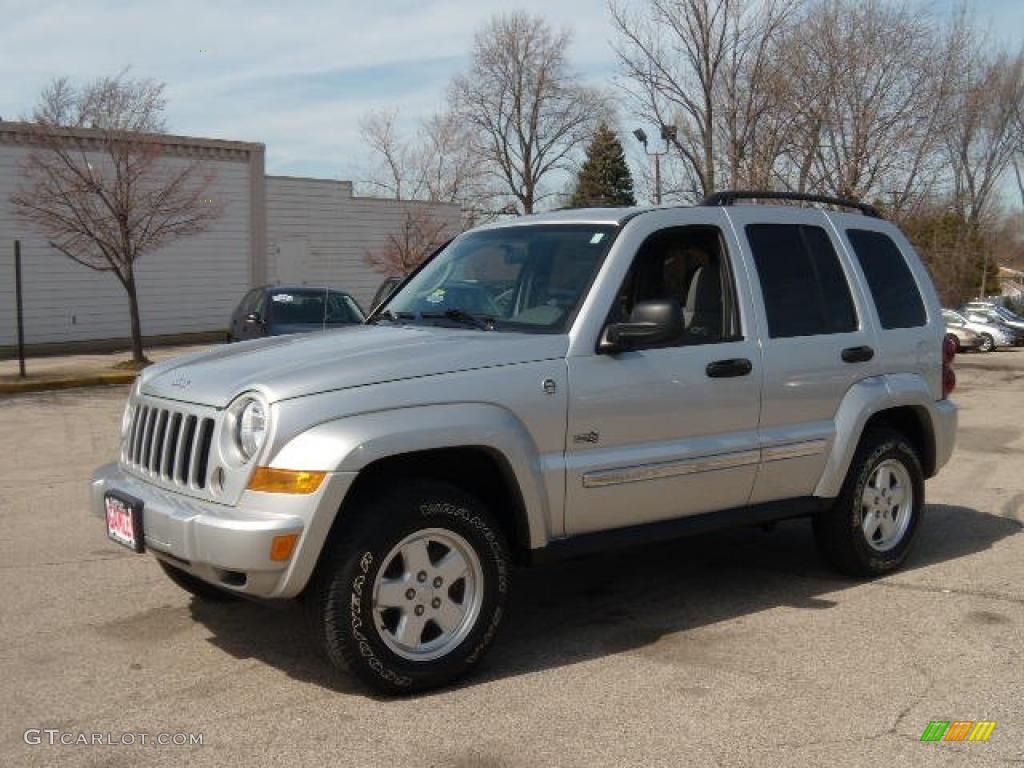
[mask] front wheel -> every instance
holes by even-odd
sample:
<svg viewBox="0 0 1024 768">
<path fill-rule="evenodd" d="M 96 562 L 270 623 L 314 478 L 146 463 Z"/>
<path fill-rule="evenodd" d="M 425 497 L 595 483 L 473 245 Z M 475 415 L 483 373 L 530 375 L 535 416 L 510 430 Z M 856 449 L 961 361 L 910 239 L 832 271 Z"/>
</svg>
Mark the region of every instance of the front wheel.
<svg viewBox="0 0 1024 768">
<path fill-rule="evenodd" d="M 504 612 L 509 588 L 509 557 L 503 535 L 484 505 L 455 487 L 429 481 L 415 481 L 404 488 L 367 493 L 351 508 L 343 512 L 349 518 L 330 547 L 306 598 L 313 631 L 332 662 L 379 692 L 392 694 L 416 692 L 447 684 L 472 669 L 492 642 Z"/>
<path fill-rule="evenodd" d="M 987 353 L 993 351 L 996 347 L 994 339 L 990 334 L 984 333 L 981 334 L 982 342 L 978 348 L 980 352 Z"/>
<path fill-rule="evenodd" d="M 915 449 L 901 433 L 887 428 L 875 428 L 865 433 L 853 459 L 842 489 L 832 508 L 817 515 L 814 520 L 814 533 L 819 548 L 827 560 L 839 570 L 851 576 L 878 576 L 896 569 L 907 555 L 923 513 L 924 501 L 924 475 Z"/>
</svg>

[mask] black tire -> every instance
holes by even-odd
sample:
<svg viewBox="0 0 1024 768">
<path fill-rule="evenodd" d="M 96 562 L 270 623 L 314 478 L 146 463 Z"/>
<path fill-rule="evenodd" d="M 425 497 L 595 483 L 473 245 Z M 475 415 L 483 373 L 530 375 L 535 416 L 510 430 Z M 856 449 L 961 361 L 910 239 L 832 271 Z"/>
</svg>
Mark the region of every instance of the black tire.
<svg viewBox="0 0 1024 768">
<path fill-rule="evenodd" d="M 982 344 L 977 348 L 979 352 L 986 353 L 994 351 L 997 348 L 993 337 L 987 333 L 981 333 L 982 340 Z"/>
<path fill-rule="evenodd" d="M 206 582 L 159 559 L 158 563 L 165 573 L 176 585 L 200 599 L 211 602 L 229 602 L 239 600 L 239 596 L 226 590 L 221 589 Z"/>
<path fill-rule="evenodd" d="M 337 668 L 347 670 L 376 692 L 392 695 L 413 693 L 445 685 L 472 670 L 493 641 L 504 613 L 509 590 L 510 560 L 504 535 L 482 503 L 454 486 L 427 480 L 414 480 L 394 488 L 381 488 L 361 494 L 344 512 L 346 519 L 331 539 L 304 598 L 314 638 Z M 466 626 L 462 639 L 441 657 L 430 660 L 409 659 L 395 652 L 382 637 L 387 614 L 377 614 L 373 606 L 374 585 L 387 556 L 401 542 L 425 528 L 454 532 L 473 549 L 482 573 L 482 599 L 474 622 Z"/>
<path fill-rule="evenodd" d="M 814 534 L 819 549 L 827 561 L 844 574 L 859 577 L 870 577 L 882 575 L 896 569 L 906 558 L 923 515 L 924 503 L 924 476 L 919 458 L 913 446 L 904 435 L 892 429 L 879 427 L 868 430 L 863 436 L 853 458 L 841 491 L 830 509 L 816 515 L 813 522 Z M 880 551 L 871 545 L 862 527 L 864 521 L 863 494 L 876 467 L 889 458 L 901 463 L 909 474 L 912 496 L 909 521 L 901 537 L 891 549 Z"/>
</svg>

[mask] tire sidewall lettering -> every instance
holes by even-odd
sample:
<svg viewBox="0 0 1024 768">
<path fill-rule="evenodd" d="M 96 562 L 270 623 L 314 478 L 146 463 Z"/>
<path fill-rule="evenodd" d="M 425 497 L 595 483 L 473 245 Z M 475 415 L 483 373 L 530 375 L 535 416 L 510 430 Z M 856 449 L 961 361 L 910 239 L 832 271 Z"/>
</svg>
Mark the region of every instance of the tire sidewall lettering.
<svg viewBox="0 0 1024 768">
<path fill-rule="evenodd" d="M 363 600 L 363 590 L 366 584 L 370 569 L 374 561 L 374 556 L 372 552 L 365 552 L 359 560 L 359 566 L 360 572 L 352 579 L 349 604 L 350 610 L 350 632 L 358 647 L 360 655 L 365 659 L 367 666 L 385 680 L 401 687 L 408 687 L 412 681 L 409 677 L 401 674 L 387 667 L 376 654 L 370 640 L 362 630 L 364 623 L 362 616 Z"/>
<path fill-rule="evenodd" d="M 505 593 L 508 588 L 508 566 L 505 560 L 500 541 L 495 533 L 486 522 L 480 516 L 465 508 L 446 502 L 435 502 L 420 505 L 419 510 L 423 516 L 429 518 L 439 515 L 446 515 L 460 520 L 481 534 L 487 542 L 493 556 L 493 560 L 498 572 L 498 579 L 497 588 L 500 593 Z"/>
</svg>

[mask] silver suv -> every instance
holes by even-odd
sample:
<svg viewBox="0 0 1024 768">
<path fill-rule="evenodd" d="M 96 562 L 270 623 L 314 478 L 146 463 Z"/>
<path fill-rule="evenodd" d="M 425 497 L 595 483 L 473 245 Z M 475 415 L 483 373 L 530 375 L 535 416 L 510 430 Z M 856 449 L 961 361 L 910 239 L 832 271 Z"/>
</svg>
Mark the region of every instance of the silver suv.
<svg viewBox="0 0 1024 768">
<path fill-rule="evenodd" d="M 904 560 L 923 515 L 925 482 L 951 457 L 958 417 L 949 396 L 955 382 L 938 302 L 927 272 L 902 233 L 867 206 L 819 197 L 814 201 L 857 206 L 858 214 L 783 205 L 735 205 L 744 193 L 724 193 L 696 207 L 572 210 L 495 223 L 463 233 L 417 271 L 362 326 L 247 342 L 147 368 L 131 392 L 123 418 L 120 458 L 95 472 L 91 501 L 113 541 L 153 555 L 172 580 L 198 597 L 301 598 L 328 658 L 379 691 L 401 693 L 442 685 L 473 668 L 491 644 L 506 611 L 513 566 L 652 539 L 809 516 L 823 556 L 844 573 L 866 577 L 890 572 Z"/>
</svg>

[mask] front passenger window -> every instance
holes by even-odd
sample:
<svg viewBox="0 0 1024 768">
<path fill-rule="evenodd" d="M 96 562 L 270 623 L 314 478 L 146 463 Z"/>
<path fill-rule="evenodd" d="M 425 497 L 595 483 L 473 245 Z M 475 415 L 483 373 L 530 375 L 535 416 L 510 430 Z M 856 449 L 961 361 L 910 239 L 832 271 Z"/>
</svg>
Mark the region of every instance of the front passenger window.
<svg viewBox="0 0 1024 768">
<path fill-rule="evenodd" d="M 663 230 L 650 236 L 638 250 L 633 265 L 622 286 L 609 322 L 622 322 L 630 319 L 633 308 L 640 302 L 656 300 L 676 300 L 682 315 L 682 331 L 679 337 L 657 345 L 661 347 L 715 343 L 741 338 L 736 307 L 734 286 L 720 233 L 717 228 L 709 226 L 687 226 Z"/>
</svg>

